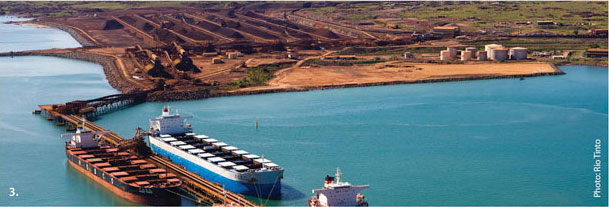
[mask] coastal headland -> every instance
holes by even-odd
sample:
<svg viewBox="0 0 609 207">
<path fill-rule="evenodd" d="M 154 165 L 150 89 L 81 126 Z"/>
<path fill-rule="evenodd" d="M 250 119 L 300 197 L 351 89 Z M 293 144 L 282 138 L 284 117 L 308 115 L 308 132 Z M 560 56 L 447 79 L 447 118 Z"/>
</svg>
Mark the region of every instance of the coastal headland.
<svg viewBox="0 0 609 207">
<path fill-rule="evenodd" d="M 6 53 L 0 53 L 0 56 L 51 56 L 89 61 L 97 63 L 102 65 L 108 81 L 112 87 L 124 93 L 129 93 L 139 91 L 152 91 L 148 96 L 148 101 L 167 101 L 201 99 L 213 97 L 300 91 L 385 85 L 423 83 L 508 78 L 516 78 L 555 75 L 561 75 L 565 73 L 551 63 L 541 62 L 493 63 L 447 64 L 420 63 L 403 61 L 390 61 L 367 65 L 345 66 L 304 66 L 301 61 L 287 68 L 276 71 L 273 78 L 267 81 L 265 85 L 248 87 L 236 89 L 229 89 L 212 91 L 209 86 L 197 86 L 189 88 L 184 88 L 165 90 L 155 90 L 154 85 L 141 82 L 128 75 L 128 71 L 118 54 L 95 52 L 97 50 L 77 48 L 78 49 L 62 49 L 40 50 Z"/>
<path fill-rule="evenodd" d="M 276 78 L 269 81 L 267 86 L 254 87 L 235 90 L 230 92 L 237 93 L 261 93 L 265 91 L 273 92 L 276 91 L 292 91 L 371 86 L 382 85 L 440 82 L 508 78 L 517 78 L 550 75 L 559 75 L 564 73 L 549 63 L 539 62 L 505 63 L 506 64 L 490 63 L 464 64 L 441 64 L 415 63 L 399 61 L 390 62 L 366 66 L 343 66 L 316 68 L 289 68 L 276 72 Z"/>
<path fill-rule="evenodd" d="M 596 28 L 586 33 L 568 34 L 559 27 L 545 27 L 516 23 L 495 27 L 491 30 L 474 25 L 480 20 L 449 17 L 428 18 L 421 16 L 397 19 L 396 16 L 410 9 L 419 9 L 425 6 L 442 7 L 431 3 L 396 3 L 400 9 L 387 9 L 384 3 L 323 3 L 298 2 L 281 4 L 255 3 L 244 5 L 237 3 L 220 7 L 214 2 L 201 2 L 185 3 L 177 2 L 170 4 L 150 4 L 135 6 L 128 3 L 111 3 L 111 7 L 98 9 L 96 5 L 73 3 L 58 5 L 23 5 L 19 3 L 6 3 L 11 14 L 36 18 L 30 21 L 14 23 L 39 25 L 61 29 L 73 36 L 84 47 L 69 49 L 53 49 L 2 53 L 0 56 L 39 55 L 78 59 L 101 64 L 110 85 L 123 93 L 147 91 L 149 101 L 164 101 L 200 99 L 211 97 L 368 86 L 504 78 L 514 78 L 565 74 L 553 65 L 572 64 L 606 65 L 605 49 L 596 47 L 606 44 L 606 30 L 593 19 L 586 23 L 586 28 Z M 497 44 L 505 52 L 509 48 L 521 50 L 520 56 L 493 57 L 489 50 L 488 58 L 475 58 L 476 54 L 490 49 L 486 46 Z M 335 15 L 350 15 L 348 8 L 375 8 L 367 13 L 376 14 L 377 23 L 363 18 L 342 19 Z M 536 31 L 554 31 L 542 35 L 505 33 L 514 29 Z M 482 3 L 480 7 L 492 17 L 493 11 L 501 8 L 494 4 Z M 332 15 L 323 18 L 317 11 L 325 9 Z M 42 10 L 57 15 L 35 15 Z M 572 7 L 568 2 L 559 6 Z M 574 17 L 567 21 L 579 21 Z M 207 8 L 202 13 L 198 8 Z M 66 9 L 74 10 L 65 14 Z"/>
</svg>

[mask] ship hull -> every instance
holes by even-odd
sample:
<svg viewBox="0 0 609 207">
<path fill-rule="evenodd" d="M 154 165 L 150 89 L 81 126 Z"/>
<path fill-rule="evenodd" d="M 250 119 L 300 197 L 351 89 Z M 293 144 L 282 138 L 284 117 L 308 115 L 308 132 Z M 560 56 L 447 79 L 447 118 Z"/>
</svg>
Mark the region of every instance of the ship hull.
<svg viewBox="0 0 609 207">
<path fill-rule="evenodd" d="M 155 138 L 151 137 L 150 141 L 152 150 L 159 155 L 167 158 L 191 171 L 212 182 L 218 183 L 224 186 L 224 188 L 232 192 L 252 196 L 267 198 L 279 198 L 281 194 L 281 180 L 283 171 L 273 171 L 249 173 L 242 173 L 232 172 L 207 162 L 193 155 L 173 147 Z"/>
<path fill-rule="evenodd" d="M 180 197 L 161 188 L 148 188 L 144 189 L 131 186 L 114 179 L 106 173 L 100 170 L 93 170 L 95 167 L 81 159 L 66 152 L 68 158 L 68 162 L 71 166 L 82 174 L 88 177 L 120 197 L 134 203 L 153 205 L 161 205 L 165 206 L 172 205 L 180 205 L 181 201 Z"/>
</svg>

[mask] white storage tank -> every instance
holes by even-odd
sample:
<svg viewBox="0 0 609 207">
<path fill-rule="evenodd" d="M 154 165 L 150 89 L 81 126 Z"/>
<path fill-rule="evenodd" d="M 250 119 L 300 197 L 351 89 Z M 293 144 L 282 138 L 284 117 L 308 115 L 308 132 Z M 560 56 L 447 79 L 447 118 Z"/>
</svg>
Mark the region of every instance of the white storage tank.
<svg viewBox="0 0 609 207">
<path fill-rule="evenodd" d="M 527 57 L 528 49 L 523 47 L 515 47 L 510 49 L 510 53 L 511 59 L 516 60 L 525 60 Z"/>
<path fill-rule="evenodd" d="M 492 53 L 491 58 L 493 60 L 499 61 L 503 61 L 508 59 L 508 51 L 510 51 L 506 48 L 494 48 Z"/>
<path fill-rule="evenodd" d="M 494 60 L 493 57 L 494 57 L 493 52 L 494 54 L 494 49 L 497 48 L 503 48 L 503 46 L 502 45 L 494 44 L 487 44 L 489 45 L 485 45 L 485 51 L 487 51 L 487 57 L 492 60 Z"/>
<path fill-rule="evenodd" d="M 457 56 L 457 47 L 455 46 L 450 46 L 446 48 L 448 49 L 447 50 L 449 53 L 450 58 L 456 58 Z"/>
<path fill-rule="evenodd" d="M 478 56 L 476 56 L 477 48 L 473 47 L 468 47 L 464 50 L 466 51 L 470 51 L 472 56 L 470 57 L 475 58 Z"/>
<path fill-rule="evenodd" d="M 461 60 L 464 61 L 468 61 L 472 59 L 472 52 L 470 51 L 461 51 Z"/>
<path fill-rule="evenodd" d="M 480 61 L 486 61 L 487 59 L 487 52 L 485 51 L 478 51 L 477 54 L 477 59 Z"/>
<path fill-rule="evenodd" d="M 440 60 L 447 61 L 445 60 L 450 60 L 449 51 L 447 50 L 442 50 L 440 53 Z"/>
</svg>

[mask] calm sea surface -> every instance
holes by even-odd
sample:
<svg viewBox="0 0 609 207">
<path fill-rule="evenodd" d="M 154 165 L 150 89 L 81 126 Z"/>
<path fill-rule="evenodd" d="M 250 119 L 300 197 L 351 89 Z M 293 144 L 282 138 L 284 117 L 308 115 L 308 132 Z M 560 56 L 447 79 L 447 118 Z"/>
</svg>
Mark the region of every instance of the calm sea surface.
<svg viewBox="0 0 609 207">
<path fill-rule="evenodd" d="M 104 116 L 95 123 L 130 138 L 137 127 L 147 128 L 149 118 L 159 115 L 162 105 L 169 105 L 184 115 L 192 115 L 191 123 L 196 132 L 209 135 L 250 152 L 262 155 L 285 168 L 282 201 L 269 201 L 266 205 L 306 205 L 306 200 L 312 196 L 311 189 L 322 187 L 324 175 L 332 175 L 339 166 L 345 180 L 355 184 L 370 184 L 370 189 L 364 191 L 371 205 L 607 205 L 608 192 L 603 191 L 603 199 L 592 198 L 595 182 L 593 156 L 595 139 L 602 139 L 603 189 L 607 189 L 607 99 L 607 69 L 603 67 L 567 66 L 561 67 L 568 75 L 517 79 L 488 80 L 371 87 L 217 98 L 204 100 L 163 103 L 146 103 Z M 31 113 L 40 104 L 60 103 L 117 93 L 106 81 L 100 65 L 81 61 L 49 57 L 0 57 L 0 205 L 131 205 L 68 166 L 63 149 L 63 139 L 58 136 L 66 131 Z M 1 24 L 0 29 L 0 51 L 73 47 L 79 46 L 67 33 L 52 29 Z M 15 188 L 18 197 L 8 197 L 10 187 Z M 258 119 L 259 129 L 254 128 Z"/>
</svg>

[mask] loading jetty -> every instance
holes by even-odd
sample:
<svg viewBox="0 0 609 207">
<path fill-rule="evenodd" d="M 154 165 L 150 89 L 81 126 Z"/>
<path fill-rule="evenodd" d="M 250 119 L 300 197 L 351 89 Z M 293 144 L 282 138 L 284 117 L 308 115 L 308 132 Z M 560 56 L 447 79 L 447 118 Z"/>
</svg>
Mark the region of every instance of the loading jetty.
<svg viewBox="0 0 609 207">
<path fill-rule="evenodd" d="M 142 145 L 137 141 L 148 134 L 137 129 L 134 138 L 130 139 L 125 139 L 114 132 L 103 128 L 91 122 L 84 122 L 83 128 L 92 132 L 105 132 L 100 137 L 100 142 L 119 149 L 129 151 L 135 154 L 141 159 L 146 161 L 166 170 L 168 172 L 175 174 L 182 182 L 177 191 L 169 192 L 189 199 L 201 205 L 211 205 L 252 206 L 257 206 L 256 204 L 245 199 L 243 195 L 238 194 L 227 191 L 220 185 L 204 179 L 195 173 L 186 170 L 182 167 L 169 160 L 140 149 Z M 96 116 L 118 110 L 131 105 L 143 102 L 143 94 L 120 94 L 108 96 L 90 100 L 69 102 L 65 104 L 41 105 L 39 110 L 34 114 L 39 114 L 54 122 L 59 126 L 67 126 L 66 130 L 75 129 L 78 125 L 82 123 L 83 118 L 95 119 Z"/>
</svg>

